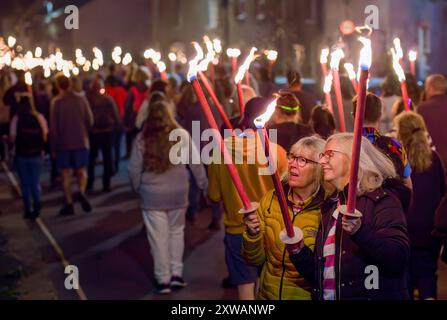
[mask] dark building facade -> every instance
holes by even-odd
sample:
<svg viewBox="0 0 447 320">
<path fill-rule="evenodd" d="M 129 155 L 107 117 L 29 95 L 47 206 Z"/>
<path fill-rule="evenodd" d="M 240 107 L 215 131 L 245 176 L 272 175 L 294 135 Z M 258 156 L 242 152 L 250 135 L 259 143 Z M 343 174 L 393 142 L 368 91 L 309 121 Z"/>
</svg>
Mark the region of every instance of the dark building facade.
<svg viewBox="0 0 447 320">
<path fill-rule="evenodd" d="M 45 18 L 45 12 L 38 5 L 34 15 L 28 13 L 25 19 L 13 20 L 22 22 L 27 19 L 28 37 L 24 36 L 21 43 L 31 44 L 36 37 L 39 42 L 46 42 L 47 47 L 59 46 L 73 53 L 75 48 L 88 49 L 96 45 L 108 53 L 117 44 L 137 57 L 141 57 L 144 49 L 152 47 L 161 51 L 166 55 L 173 46 L 185 48 L 188 57 L 193 54 L 190 42 L 194 40 L 200 40 L 205 34 L 222 39 L 224 46 L 239 47 L 246 53 L 251 46 L 256 46 L 260 49 L 278 49 L 279 55 L 276 71 L 282 73 L 291 68 L 299 69 L 306 77 L 318 77 L 320 69 L 318 63 L 321 48 L 329 46 L 342 39 L 339 29 L 340 21 L 351 20 L 358 25 L 363 25 L 368 16 L 364 9 L 372 5 L 378 8 L 379 29 L 375 31 L 373 38 L 374 54 L 378 66 L 383 65 L 394 37 L 399 36 L 402 40 L 404 50 L 417 49 L 419 53 L 419 73 L 422 79 L 428 73 L 439 72 L 447 74 L 447 67 L 443 55 L 447 48 L 447 1 L 437 0 L 125 0 L 83 0 L 78 2 L 80 6 L 80 26 L 78 30 L 64 30 L 64 13 L 47 24 L 42 22 Z M 4 33 L 11 29 L 11 21 L 1 24 Z M 380 76 L 387 72 L 382 66 L 373 70 Z"/>
</svg>

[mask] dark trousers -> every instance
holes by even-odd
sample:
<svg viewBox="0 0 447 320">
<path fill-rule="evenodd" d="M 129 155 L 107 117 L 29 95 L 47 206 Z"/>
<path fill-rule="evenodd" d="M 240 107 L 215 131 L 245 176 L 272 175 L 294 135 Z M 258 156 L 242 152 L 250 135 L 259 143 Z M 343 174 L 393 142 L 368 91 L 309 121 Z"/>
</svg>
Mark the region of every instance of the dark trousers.
<svg viewBox="0 0 447 320">
<path fill-rule="evenodd" d="M 115 173 L 119 172 L 119 165 L 121 157 L 121 144 L 122 140 L 123 132 L 120 128 L 118 130 L 114 132 L 113 152 L 113 172 Z"/>
<path fill-rule="evenodd" d="M 100 151 L 101 151 L 103 160 L 104 171 L 102 179 L 103 183 L 103 189 L 108 190 L 110 186 L 111 177 L 113 173 L 112 151 L 114 136 L 114 132 L 108 132 L 106 133 L 99 133 L 90 135 L 90 152 L 88 170 L 88 184 L 87 188 L 92 189 L 94 184 L 95 176 L 95 168 L 96 160 Z"/>
<path fill-rule="evenodd" d="M 126 158 L 129 158 L 131 154 L 132 150 L 132 147 L 134 140 L 138 133 L 138 132 L 136 129 L 131 131 L 126 132 Z"/>
<path fill-rule="evenodd" d="M 410 297 L 414 299 L 413 292 L 415 288 L 419 291 L 419 299 L 424 300 L 428 298 L 437 298 L 437 274 L 439 257 L 440 257 L 441 244 L 439 242 L 439 245 L 426 248 L 411 248 L 410 265 L 410 275 L 409 279 L 410 283 L 409 287 L 410 289 Z"/>
<path fill-rule="evenodd" d="M 19 177 L 22 194 L 23 201 L 26 212 L 39 211 L 41 204 L 41 196 L 40 177 L 42 162 L 42 156 L 28 157 L 15 156 L 15 167 Z"/>
<path fill-rule="evenodd" d="M 2 137 L 5 136 L 9 136 L 9 123 L 1 123 L 0 125 L 0 161 L 4 161 L 6 158 L 7 154 L 9 151 L 9 143 L 5 141 L 1 140 Z"/>
</svg>

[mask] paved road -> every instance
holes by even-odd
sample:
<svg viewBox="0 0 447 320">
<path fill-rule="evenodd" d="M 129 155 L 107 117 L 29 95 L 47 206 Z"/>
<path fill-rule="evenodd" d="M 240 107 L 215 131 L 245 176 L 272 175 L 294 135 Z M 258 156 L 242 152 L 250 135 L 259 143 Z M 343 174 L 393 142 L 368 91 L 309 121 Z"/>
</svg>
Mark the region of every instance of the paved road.
<svg viewBox="0 0 447 320">
<path fill-rule="evenodd" d="M 207 227 L 210 221 L 210 210 L 206 209 L 199 211 L 195 224 L 187 223 L 186 230 L 185 268 L 184 275 L 189 284 L 188 288 L 163 297 L 152 294 L 153 285 L 152 274 L 153 264 L 136 196 L 130 190 L 126 170 L 126 163 L 123 161 L 120 173 L 112 180 L 113 188 L 112 193 L 104 194 L 96 190 L 89 196 L 94 208 L 93 213 L 85 214 L 77 204 L 76 215 L 72 217 L 56 217 L 63 200 L 61 189 L 49 190 L 47 168 L 42 178 L 43 190 L 43 205 L 42 220 L 61 247 L 68 261 L 79 268 L 80 276 L 80 284 L 88 299 L 236 299 L 235 289 L 222 289 L 220 284 L 226 273 L 223 249 L 223 231 L 209 231 Z M 33 223 L 25 223 L 21 218 L 21 201 L 7 184 L 6 174 L 0 172 L 0 220 L 3 226 L 9 225 L 9 237 L 16 240 L 22 256 L 36 256 L 32 262 L 28 261 L 26 265 L 32 265 L 27 286 L 27 291 L 23 297 L 28 299 L 41 298 L 78 299 L 75 292 L 66 290 L 64 286 L 65 274 L 59 257 L 37 225 Z M 440 275 L 440 298 L 447 299 L 447 268 L 442 264 Z M 51 283 L 44 283 L 45 276 L 49 279 Z M 95 188 L 100 189 L 100 178 Z"/>
<path fill-rule="evenodd" d="M 49 190 L 47 164 L 42 178 L 43 196 L 42 204 L 43 208 L 41 218 L 62 249 L 67 260 L 78 267 L 80 275 L 80 284 L 88 299 L 235 299 L 237 295 L 235 289 L 221 289 L 220 284 L 226 273 L 223 249 L 223 231 L 211 231 L 207 229 L 211 216 L 208 208 L 200 211 L 194 224 L 187 222 L 185 238 L 186 242 L 184 276 L 189 284 L 188 288 L 176 292 L 169 296 L 160 297 L 152 294 L 153 284 L 153 263 L 138 204 L 138 200 L 129 187 L 125 163 L 123 162 L 120 172 L 112 181 L 112 192 L 107 194 L 97 191 L 89 195 L 94 209 L 92 213 L 84 213 L 79 205 L 75 205 L 76 215 L 71 217 L 56 217 L 64 198 L 60 189 Z M 65 274 L 60 258 L 36 224 L 26 223 L 36 246 L 48 270 L 48 275 L 54 286 L 58 299 L 79 299 L 75 292 L 66 290 L 64 286 Z M 3 214 L 18 217 L 21 213 L 21 200 L 16 196 L 11 199 L 3 188 L 0 192 L 4 194 L 0 199 Z M 101 189 L 99 178 L 96 189 Z M 98 175 L 103 170 L 99 166 Z M 6 175 L 2 173 L 4 182 Z"/>
</svg>

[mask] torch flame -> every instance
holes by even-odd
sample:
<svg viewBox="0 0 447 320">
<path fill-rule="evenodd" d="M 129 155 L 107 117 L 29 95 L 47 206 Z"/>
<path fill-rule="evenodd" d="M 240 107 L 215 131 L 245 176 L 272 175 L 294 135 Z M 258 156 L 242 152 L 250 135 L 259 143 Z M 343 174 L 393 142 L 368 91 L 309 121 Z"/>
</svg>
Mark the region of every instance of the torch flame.
<svg viewBox="0 0 447 320">
<path fill-rule="evenodd" d="M 160 73 L 161 73 L 166 71 L 166 64 L 162 61 L 160 61 L 157 63 L 157 67 Z"/>
<path fill-rule="evenodd" d="M 208 36 L 204 36 L 203 40 L 204 40 L 207 50 L 209 55 L 213 55 L 213 58 L 214 60 L 215 52 L 213 43 Z"/>
<path fill-rule="evenodd" d="M 11 36 L 9 36 L 7 40 L 8 45 L 10 48 L 14 47 L 14 46 L 16 43 L 16 38 L 15 38 Z"/>
<path fill-rule="evenodd" d="M 171 62 L 175 62 L 177 60 L 177 56 L 176 53 L 172 52 L 170 53 L 169 53 L 168 57 Z"/>
<path fill-rule="evenodd" d="M 232 58 L 236 58 L 240 56 L 241 55 L 241 51 L 239 49 L 235 48 L 228 48 L 226 52 L 228 57 Z"/>
<path fill-rule="evenodd" d="M 372 52 L 371 39 L 364 37 L 359 37 L 359 41 L 363 44 L 363 48 L 360 51 L 360 56 L 359 63 L 360 69 L 365 69 L 369 70 L 371 66 L 372 62 Z"/>
<path fill-rule="evenodd" d="M 354 66 L 350 63 L 346 63 L 345 62 L 344 67 L 348 74 L 350 80 L 353 80 L 357 78 L 357 75 L 354 69 Z"/>
<path fill-rule="evenodd" d="M 323 49 L 322 49 L 320 57 L 320 63 L 322 64 L 326 64 L 328 63 L 328 59 L 329 53 L 330 53 L 329 48 L 325 48 Z"/>
<path fill-rule="evenodd" d="M 323 89 L 324 93 L 330 93 L 331 91 L 333 81 L 333 77 L 332 73 L 330 73 L 326 76 Z"/>
<path fill-rule="evenodd" d="M 403 52 L 403 50 L 401 46 L 401 42 L 400 38 L 396 37 L 393 41 L 396 54 L 398 58 L 398 59 L 402 59 L 404 55 Z"/>
<path fill-rule="evenodd" d="M 417 55 L 418 55 L 417 51 L 413 50 L 410 50 L 409 53 L 409 59 L 411 62 L 415 62 L 417 59 Z"/>
<path fill-rule="evenodd" d="M 40 47 L 36 47 L 35 50 L 35 54 L 34 54 L 36 58 L 40 58 L 42 55 L 42 49 Z"/>
<path fill-rule="evenodd" d="M 278 57 L 278 52 L 274 50 L 267 50 L 264 52 L 266 56 L 269 61 L 276 61 Z"/>
<path fill-rule="evenodd" d="M 25 83 L 29 86 L 31 86 L 33 84 L 32 77 L 31 73 L 29 71 L 25 73 Z"/>
<path fill-rule="evenodd" d="M 346 56 L 341 48 L 337 48 L 336 50 L 331 53 L 331 61 L 330 63 L 331 69 L 335 70 L 339 70 L 340 61 Z"/>
<path fill-rule="evenodd" d="M 249 69 L 251 64 L 256 58 L 255 54 L 258 49 L 254 47 L 253 46 L 249 54 L 242 65 L 240 67 L 235 77 L 235 83 L 238 84 L 244 78 L 245 74 Z"/>
<path fill-rule="evenodd" d="M 208 67 L 209 63 L 213 62 L 215 59 L 216 55 L 214 49 L 213 44 L 207 36 L 204 36 L 204 41 L 206 45 L 207 49 L 207 54 L 205 59 L 201 61 L 199 65 L 198 66 L 198 70 L 201 71 L 206 71 Z"/>
<path fill-rule="evenodd" d="M 398 76 L 399 81 L 402 82 L 406 80 L 405 72 L 404 71 L 400 63 L 400 60 L 398 52 L 393 48 L 391 50 L 393 61 L 393 67 L 397 76 Z"/>
<path fill-rule="evenodd" d="M 220 54 L 222 51 L 222 47 L 221 40 L 216 38 L 216 39 L 213 40 L 213 44 L 214 50 L 217 54 Z"/>
<path fill-rule="evenodd" d="M 276 109 L 277 101 L 277 99 L 274 99 L 267 107 L 267 108 L 266 112 L 254 120 L 254 125 L 255 123 L 256 128 L 260 129 L 264 128 L 266 123 L 270 120 L 271 117 L 274 113 Z"/>
<path fill-rule="evenodd" d="M 119 56 L 120 55 L 122 54 L 122 48 L 118 46 L 117 46 L 113 49 L 113 53 L 114 53 Z"/>
<path fill-rule="evenodd" d="M 132 61 L 132 57 L 130 53 L 126 53 L 123 58 L 122 61 L 123 65 L 125 65 L 125 66 L 131 63 Z"/>
<path fill-rule="evenodd" d="M 192 43 L 197 53 L 197 54 L 189 63 L 189 68 L 187 77 L 189 82 L 190 82 L 196 78 L 199 70 L 199 62 L 204 58 L 204 54 L 202 49 L 200 45 L 196 42 Z"/>
</svg>

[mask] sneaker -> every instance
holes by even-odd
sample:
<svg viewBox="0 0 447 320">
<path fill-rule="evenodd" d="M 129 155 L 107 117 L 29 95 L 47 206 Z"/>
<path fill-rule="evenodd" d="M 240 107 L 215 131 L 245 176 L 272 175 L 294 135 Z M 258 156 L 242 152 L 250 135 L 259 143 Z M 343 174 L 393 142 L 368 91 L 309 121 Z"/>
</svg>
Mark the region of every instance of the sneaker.
<svg viewBox="0 0 447 320">
<path fill-rule="evenodd" d="M 174 289 L 179 289 L 184 288 L 188 285 L 187 284 L 182 277 L 178 276 L 172 276 L 171 278 L 170 287 Z"/>
<path fill-rule="evenodd" d="M 161 295 L 170 294 L 171 292 L 170 285 L 168 284 L 157 284 L 155 288 L 155 292 L 158 294 L 163 294 Z"/>
<path fill-rule="evenodd" d="M 72 204 L 67 204 L 59 211 L 59 215 L 62 216 L 66 216 L 73 215 L 75 214 L 74 209 Z"/>
<path fill-rule="evenodd" d="M 82 209 L 86 212 L 91 212 L 92 210 L 91 204 L 89 202 L 85 195 L 80 193 L 78 196 L 78 199 L 81 204 Z"/>
<path fill-rule="evenodd" d="M 28 210 L 25 210 L 23 217 L 23 218 L 27 220 L 31 220 L 33 219 L 33 215 L 32 211 Z"/>
</svg>

